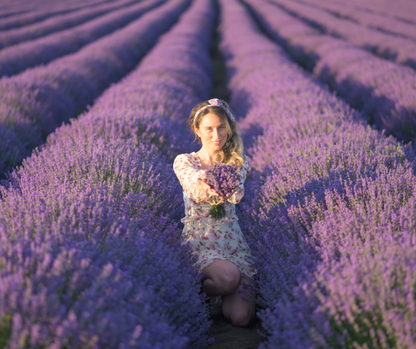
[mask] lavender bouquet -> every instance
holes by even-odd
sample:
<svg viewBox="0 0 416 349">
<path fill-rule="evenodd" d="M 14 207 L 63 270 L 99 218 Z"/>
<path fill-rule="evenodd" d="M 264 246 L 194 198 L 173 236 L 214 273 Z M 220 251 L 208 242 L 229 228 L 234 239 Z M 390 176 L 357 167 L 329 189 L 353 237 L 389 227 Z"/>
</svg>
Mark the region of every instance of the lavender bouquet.
<svg viewBox="0 0 416 349">
<path fill-rule="evenodd" d="M 219 194 L 219 197 L 215 197 L 212 199 L 213 201 L 210 211 L 211 216 L 216 219 L 224 217 L 226 213 L 224 207 L 222 198 L 227 196 L 229 194 L 241 183 L 240 174 L 240 167 L 233 165 L 226 165 L 221 163 L 217 163 L 210 166 L 209 170 L 206 171 L 206 183 Z"/>
</svg>

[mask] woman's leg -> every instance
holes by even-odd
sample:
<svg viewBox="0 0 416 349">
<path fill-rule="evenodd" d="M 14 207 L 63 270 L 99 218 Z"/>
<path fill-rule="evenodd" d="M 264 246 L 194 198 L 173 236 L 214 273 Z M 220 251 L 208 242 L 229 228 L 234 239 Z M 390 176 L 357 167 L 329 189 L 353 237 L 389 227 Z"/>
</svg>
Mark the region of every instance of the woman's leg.
<svg viewBox="0 0 416 349">
<path fill-rule="evenodd" d="M 238 288 L 232 294 L 226 295 L 222 297 L 222 310 L 225 318 L 232 323 L 233 326 L 240 327 L 245 327 L 249 325 L 255 315 L 255 293 L 250 289 L 248 289 L 244 286 L 250 285 L 250 282 L 248 278 L 243 276 L 240 283 Z"/>
<path fill-rule="evenodd" d="M 229 295 L 234 293 L 239 285 L 241 280 L 241 274 L 239 269 L 232 263 L 226 260 L 217 260 L 212 263 L 203 269 L 202 271 L 204 275 L 202 279 L 202 288 L 205 293 L 209 296 Z"/>
</svg>

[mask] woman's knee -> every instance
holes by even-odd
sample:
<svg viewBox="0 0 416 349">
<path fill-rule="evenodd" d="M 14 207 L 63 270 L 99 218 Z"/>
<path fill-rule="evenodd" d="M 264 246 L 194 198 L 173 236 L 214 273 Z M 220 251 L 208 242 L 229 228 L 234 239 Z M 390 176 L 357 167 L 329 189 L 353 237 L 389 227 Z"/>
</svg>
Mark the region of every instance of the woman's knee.
<svg viewBox="0 0 416 349">
<path fill-rule="evenodd" d="M 253 313 L 246 309 L 241 309 L 239 310 L 234 312 L 230 314 L 229 319 L 232 325 L 236 327 L 246 327 L 250 324 L 254 317 Z"/>
<path fill-rule="evenodd" d="M 220 260 L 213 263 L 203 270 L 204 274 L 203 282 L 208 278 L 212 280 L 213 284 L 217 287 L 221 289 L 221 294 L 228 294 L 232 293 L 236 290 L 240 283 L 241 279 L 241 274 L 239 269 L 235 265 L 228 261 Z"/>
<path fill-rule="evenodd" d="M 222 272 L 218 276 L 223 286 L 224 290 L 225 293 L 228 294 L 233 293 L 238 287 L 240 283 L 241 279 L 241 274 L 238 268 L 234 266 L 230 267 L 228 267 L 224 268 Z"/>
</svg>

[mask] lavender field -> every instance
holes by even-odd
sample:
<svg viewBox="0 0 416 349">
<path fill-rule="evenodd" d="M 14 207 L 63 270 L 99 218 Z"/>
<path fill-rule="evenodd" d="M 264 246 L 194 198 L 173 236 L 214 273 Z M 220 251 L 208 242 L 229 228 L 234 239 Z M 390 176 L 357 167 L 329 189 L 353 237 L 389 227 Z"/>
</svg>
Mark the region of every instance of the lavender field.
<svg viewBox="0 0 416 349">
<path fill-rule="evenodd" d="M 416 348 L 416 75 L 416 4 L 409 0 L 290 0 L 70 0 L 63 2 L 47 0 L 0 0 L 0 349 L 41 348 L 270 348 Z M 186 125 L 190 111 L 199 102 L 215 97 L 228 101 L 236 116 L 253 169 L 247 180 L 245 197 L 237 206 L 240 225 L 250 245 L 258 274 L 255 282 L 260 328 L 246 328 L 237 333 L 228 326 L 222 337 L 214 335 L 223 323 L 203 312 L 204 294 L 199 295 L 201 274 L 196 270 L 190 247 L 182 244 L 183 191 L 172 169 L 175 156 L 199 149 Z M 225 340 L 242 336 L 243 341 Z"/>
</svg>

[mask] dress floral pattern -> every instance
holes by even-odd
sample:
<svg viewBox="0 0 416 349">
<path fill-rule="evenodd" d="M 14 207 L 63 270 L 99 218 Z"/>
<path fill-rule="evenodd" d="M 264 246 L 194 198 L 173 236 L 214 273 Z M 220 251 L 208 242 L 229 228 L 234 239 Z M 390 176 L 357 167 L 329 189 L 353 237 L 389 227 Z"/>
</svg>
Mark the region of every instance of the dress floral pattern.
<svg viewBox="0 0 416 349">
<path fill-rule="evenodd" d="M 235 212 L 235 204 L 241 200 L 244 194 L 244 182 L 251 169 L 248 158 L 244 155 L 244 165 L 240 171 L 241 181 L 240 186 L 236 188 L 234 194 L 228 198 L 224 205 L 226 213 L 225 217 L 218 219 L 212 218 L 210 214 L 209 194 L 201 185 L 200 179 L 204 178 L 205 172 L 202 168 L 201 162 L 196 152 L 178 155 L 175 159 L 173 167 L 176 175 L 182 185 L 186 216 L 181 220 L 185 226 L 183 231 L 184 243 L 190 243 L 195 255 L 198 259 L 197 264 L 200 270 L 206 267 L 213 262 L 220 259 L 229 261 L 236 265 L 244 276 L 251 278 L 257 273 L 254 267 L 247 259 L 252 254 L 238 223 L 238 218 Z"/>
</svg>

